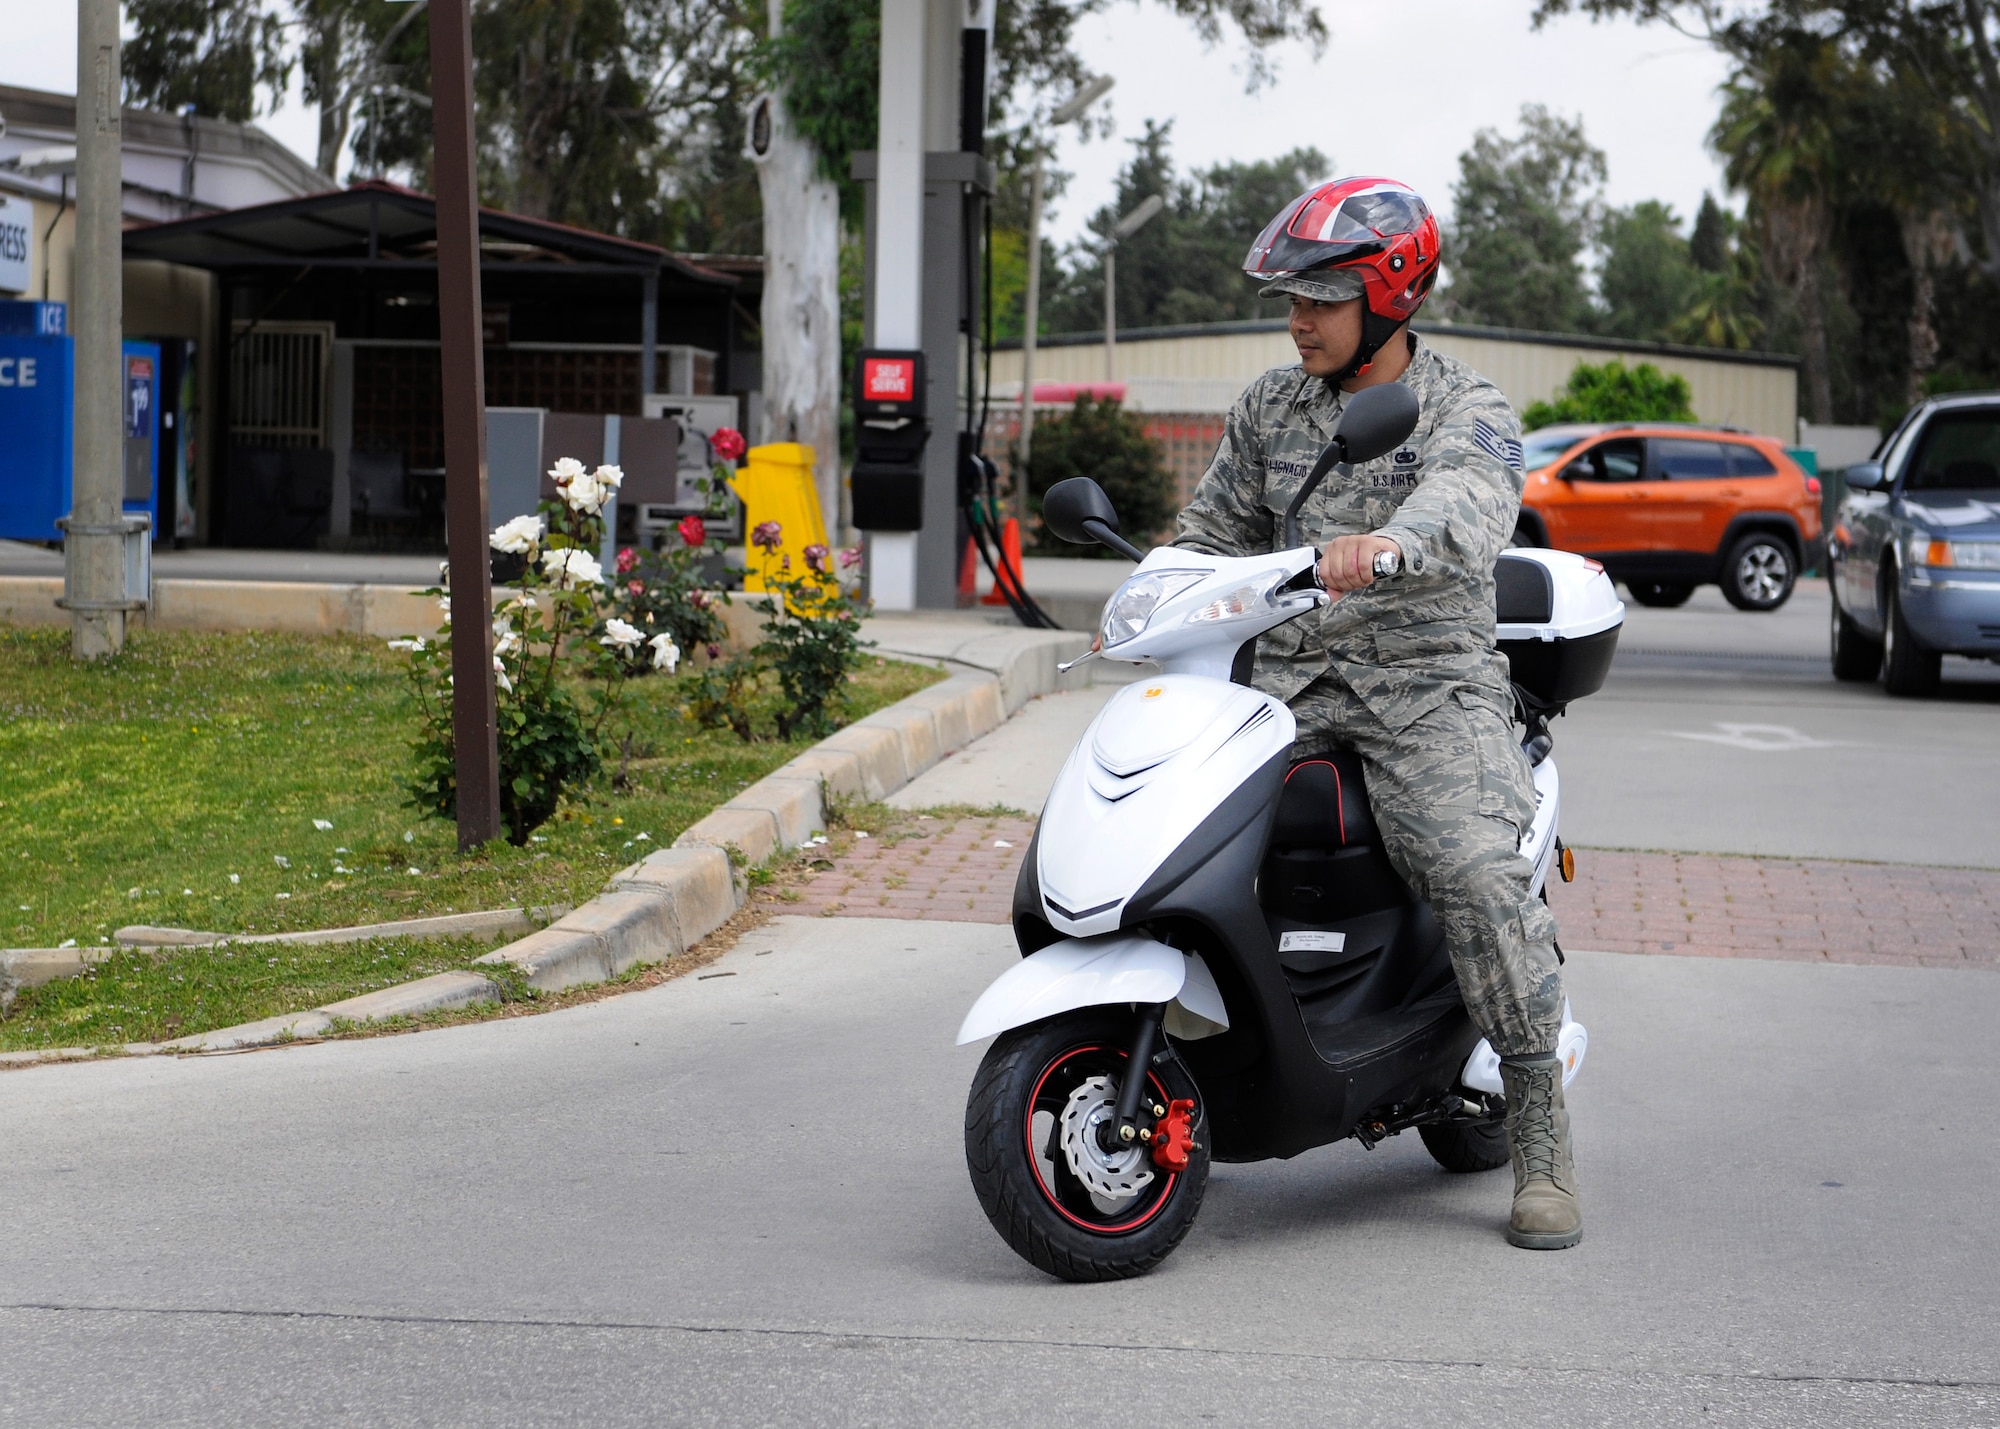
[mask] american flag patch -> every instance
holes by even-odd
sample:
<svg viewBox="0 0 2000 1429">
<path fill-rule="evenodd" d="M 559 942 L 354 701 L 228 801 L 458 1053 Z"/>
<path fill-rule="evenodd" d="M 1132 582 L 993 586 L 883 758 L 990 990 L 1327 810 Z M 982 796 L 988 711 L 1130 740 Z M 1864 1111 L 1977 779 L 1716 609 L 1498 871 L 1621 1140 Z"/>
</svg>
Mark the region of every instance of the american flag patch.
<svg viewBox="0 0 2000 1429">
<path fill-rule="evenodd" d="M 1523 470 L 1523 454 L 1521 441 L 1504 438 L 1484 420 L 1476 420 L 1473 438 L 1475 444 L 1516 471 Z"/>
</svg>

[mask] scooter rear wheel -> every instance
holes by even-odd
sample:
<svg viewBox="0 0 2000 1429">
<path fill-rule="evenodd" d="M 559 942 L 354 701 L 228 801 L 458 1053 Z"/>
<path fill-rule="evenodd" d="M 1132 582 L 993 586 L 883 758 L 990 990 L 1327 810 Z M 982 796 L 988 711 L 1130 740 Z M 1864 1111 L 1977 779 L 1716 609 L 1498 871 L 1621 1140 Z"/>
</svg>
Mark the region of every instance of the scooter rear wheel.
<svg viewBox="0 0 2000 1429">
<path fill-rule="evenodd" d="M 1136 1025 L 1132 1016 L 1093 1009 L 1002 1034 L 986 1052 L 969 1095 L 965 1125 L 967 1163 L 975 1192 L 990 1221 L 1017 1254 L 1051 1275 L 1081 1283 L 1142 1275 L 1163 1260 L 1185 1236 L 1201 1203 L 1209 1167 L 1205 1124 L 1195 1086 L 1176 1060 L 1155 1064 L 1148 1073 L 1149 1092 L 1158 1106 L 1182 1097 L 1195 1100 L 1194 1140 L 1203 1148 L 1191 1151 L 1186 1169 L 1174 1172 L 1155 1165 L 1143 1144 L 1112 1158 L 1099 1151 L 1090 1128 L 1103 1118 L 1124 1076 Z"/>
<path fill-rule="evenodd" d="M 1510 1157 L 1503 1121 L 1482 1123 L 1454 1123 L 1419 1126 L 1419 1134 L 1426 1148 L 1441 1167 L 1456 1174 L 1491 1170 L 1507 1164 Z"/>
</svg>

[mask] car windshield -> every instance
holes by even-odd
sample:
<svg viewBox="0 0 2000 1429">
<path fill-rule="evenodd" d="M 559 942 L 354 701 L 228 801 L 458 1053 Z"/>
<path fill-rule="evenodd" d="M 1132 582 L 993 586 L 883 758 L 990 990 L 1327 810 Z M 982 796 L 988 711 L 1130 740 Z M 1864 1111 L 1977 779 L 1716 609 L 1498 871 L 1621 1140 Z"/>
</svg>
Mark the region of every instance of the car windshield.
<svg viewBox="0 0 2000 1429">
<path fill-rule="evenodd" d="M 1531 471 L 1544 467 L 1555 461 L 1566 451 L 1584 439 L 1583 435 L 1575 432 L 1563 433 L 1542 432 L 1528 434 L 1522 440 L 1522 456 L 1524 469 Z"/>
<path fill-rule="evenodd" d="M 1922 436 L 1921 445 L 1903 480 L 1904 491 L 2000 491 L 2000 408 L 1941 413 L 1935 416 Z"/>
</svg>

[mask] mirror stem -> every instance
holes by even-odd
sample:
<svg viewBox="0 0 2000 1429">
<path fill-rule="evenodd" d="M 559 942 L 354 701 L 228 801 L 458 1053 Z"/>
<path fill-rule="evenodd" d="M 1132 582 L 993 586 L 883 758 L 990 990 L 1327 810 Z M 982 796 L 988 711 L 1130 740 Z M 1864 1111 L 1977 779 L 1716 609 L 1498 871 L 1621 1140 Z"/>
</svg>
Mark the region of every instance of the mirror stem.
<svg viewBox="0 0 2000 1429">
<path fill-rule="evenodd" d="M 1085 531 L 1101 544 L 1137 563 L 1145 559 L 1144 553 L 1099 520 L 1087 519 L 1082 524 Z"/>
<path fill-rule="evenodd" d="M 1297 526 L 1298 515 L 1304 504 L 1322 483 L 1328 473 L 1339 463 L 1346 446 L 1337 436 L 1323 452 L 1304 483 L 1287 508 L 1284 517 L 1284 545 L 1279 549 L 1293 549 L 1301 544 Z"/>
</svg>

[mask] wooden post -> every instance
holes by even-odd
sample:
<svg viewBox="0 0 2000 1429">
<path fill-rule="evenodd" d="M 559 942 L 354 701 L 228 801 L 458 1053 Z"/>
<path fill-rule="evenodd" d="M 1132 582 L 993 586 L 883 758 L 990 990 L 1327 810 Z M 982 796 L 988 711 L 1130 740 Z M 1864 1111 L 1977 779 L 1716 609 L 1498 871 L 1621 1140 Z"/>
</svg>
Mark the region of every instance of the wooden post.
<svg viewBox="0 0 2000 1429">
<path fill-rule="evenodd" d="M 456 760 L 458 844 L 462 852 L 485 843 L 501 834 L 493 664 L 484 416 L 482 314 L 477 203 L 474 170 L 472 77 L 469 0 L 429 0 L 429 43 L 431 55 L 444 452 L 446 469 L 446 524 L 453 620 L 453 725 Z"/>
</svg>

